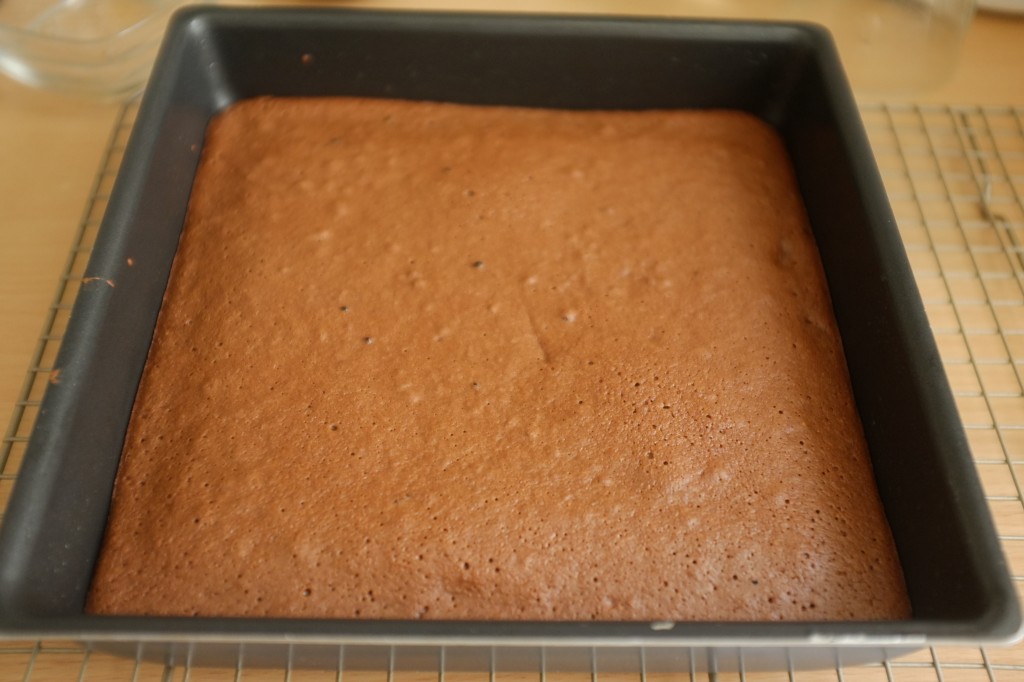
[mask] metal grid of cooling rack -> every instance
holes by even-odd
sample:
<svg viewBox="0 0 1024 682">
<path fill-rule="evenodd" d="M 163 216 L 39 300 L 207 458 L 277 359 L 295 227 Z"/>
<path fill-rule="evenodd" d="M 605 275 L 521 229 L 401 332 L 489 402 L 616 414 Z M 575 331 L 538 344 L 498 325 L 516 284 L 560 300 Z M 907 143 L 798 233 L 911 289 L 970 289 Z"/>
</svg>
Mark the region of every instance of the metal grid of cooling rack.
<svg viewBox="0 0 1024 682">
<path fill-rule="evenodd" d="M 894 106 L 867 104 L 860 109 L 913 267 L 1016 584 L 1024 588 L 1024 394 L 1024 110 L 1012 109 Z M 473 674 L 440 669 L 423 673 L 406 673 L 391 665 L 377 672 L 346 670 L 342 664 L 334 671 L 249 669 L 240 663 L 233 669 L 208 669 L 111 656 L 68 642 L 0 642 L 0 681 L 90 680 L 94 681 L 321 680 L 379 680 L 386 682 L 465 680 L 559 682 L 620 678 L 647 682 L 648 677 L 704 678 L 705 673 L 683 672 L 675 676 L 649 675 L 642 669 L 631 675 L 604 673 L 595 668 L 588 674 L 563 675 L 542 668 L 530 674 L 491 670 Z M 119 117 L 20 396 L 0 450 L 0 511 L 7 503 L 51 369 L 137 108 L 129 103 Z M 809 672 L 712 674 L 723 682 L 784 680 L 791 682 L 1024 682 L 1024 644 L 1013 647 L 935 647 L 885 664 Z"/>
</svg>

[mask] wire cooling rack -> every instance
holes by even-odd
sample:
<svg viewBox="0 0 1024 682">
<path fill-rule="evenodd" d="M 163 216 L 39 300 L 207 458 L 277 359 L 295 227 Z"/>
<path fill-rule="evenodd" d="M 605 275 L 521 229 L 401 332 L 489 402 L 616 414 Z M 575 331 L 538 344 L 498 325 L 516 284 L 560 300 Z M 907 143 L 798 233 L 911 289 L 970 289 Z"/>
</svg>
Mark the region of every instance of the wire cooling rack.
<svg viewBox="0 0 1024 682">
<path fill-rule="evenodd" d="M 958 405 L 1016 585 L 1024 586 L 1024 368 L 1024 109 L 891 106 L 870 104 L 861 110 Z M 343 665 L 332 671 L 249 669 L 241 663 L 233 669 L 207 669 L 184 665 L 171 666 L 96 652 L 73 642 L 0 642 L 0 681 L 88 680 L 92 681 L 335 680 L 426 681 L 551 682 L 597 682 L 597 677 L 648 681 L 643 669 L 633 675 L 603 674 L 598 668 L 583 676 L 558 674 L 541 668 L 531 674 L 492 670 L 474 674 L 440 669 L 423 673 L 408 673 L 389 666 L 377 672 L 345 670 Z M 4 507 L 18 471 L 103 212 L 136 111 L 135 103 L 125 106 L 117 122 L 0 451 L 0 510 Z M 1024 682 L 1024 644 L 1013 647 L 945 647 L 929 649 L 885 664 L 809 672 L 712 674 L 722 682 L 767 682 L 771 680 L 799 682 Z M 698 682 L 709 675 L 684 671 L 674 677 Z"/>
</svg>

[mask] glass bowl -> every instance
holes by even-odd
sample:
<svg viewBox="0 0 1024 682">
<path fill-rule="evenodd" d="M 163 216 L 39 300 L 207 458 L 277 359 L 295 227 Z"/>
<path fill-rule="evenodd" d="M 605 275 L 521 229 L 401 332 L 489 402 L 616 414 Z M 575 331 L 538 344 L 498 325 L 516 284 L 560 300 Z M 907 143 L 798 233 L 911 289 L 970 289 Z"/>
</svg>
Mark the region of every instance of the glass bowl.
<svg viewBox="0 0 1024 682">
<path fill-rule="evenodd" d="M 66 92 L 118 99 L 132 96 L 141 90 L 146 81 L 170 14 L 182 4 L 182 0 L 0 0 L 0 72 L 24 84 Z"/>
</svg>

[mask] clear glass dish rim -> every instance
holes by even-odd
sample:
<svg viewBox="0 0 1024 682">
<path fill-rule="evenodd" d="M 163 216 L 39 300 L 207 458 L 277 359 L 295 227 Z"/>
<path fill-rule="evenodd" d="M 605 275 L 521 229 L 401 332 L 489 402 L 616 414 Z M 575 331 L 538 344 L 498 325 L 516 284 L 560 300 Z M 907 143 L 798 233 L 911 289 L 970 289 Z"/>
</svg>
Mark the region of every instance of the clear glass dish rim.
<svg viewBox="0 0 1024 682">
<path fill-rule="evenodd" d="M 67 46 L 81 46 L 85 47 L 102 45 L 118 41 L 152 23 L 181 4 L 178 0 L 153 0 L 154 10 L 134 23 L 127 26 L 107 36 L 94 38 L 83 38 L 52 36 L 21 27 L 6 23 L 0 17 L 0 40 L 5 35 L 12 35 L 23 40 L 27 40 L 42 44 L 47 44 Z"/>
</svg>

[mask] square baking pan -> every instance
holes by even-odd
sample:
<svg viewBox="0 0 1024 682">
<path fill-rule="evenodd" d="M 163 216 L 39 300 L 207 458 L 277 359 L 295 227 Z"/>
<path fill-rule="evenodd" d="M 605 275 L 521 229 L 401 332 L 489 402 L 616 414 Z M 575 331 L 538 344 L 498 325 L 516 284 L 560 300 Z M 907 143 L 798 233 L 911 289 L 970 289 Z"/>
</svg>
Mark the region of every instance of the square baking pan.
<svg viewBox="0 0 1024 682">
<path fill-rule="evenodd" d="M 882 660 L 932 644 L 998 642 L 1015 639 L 1021 622 L 1018 604 L 915 284 L 840 62 L 827 32 L 810 25 L 647 19 L 383 12 L 325 9 L 240 9 L 194 7 L 178 13 L 171 23 L 141 107 L 56 365 L 61 373 L 47 391 L 0 534 L 0 637 L 77 639 L 125 653 L 196 664 L 326 666 L 381 668 L 600 670 L 743 670 L 823 667 Z M 879 488 L 905 573 L 914 616 L 898 622 L 454 622 L 94 616 L 83 610 L 132 407 L 181 231 L 207 124 L 216 113 L 236 101 L 261 95 L 292 96 L 343 95 L 576 109 L 725 108 L 749 111 L 776 127 L 785 141 L 818 243 Z"/>
</svg>

